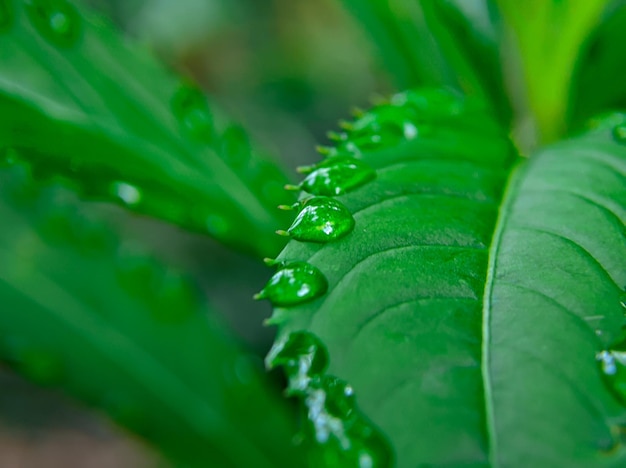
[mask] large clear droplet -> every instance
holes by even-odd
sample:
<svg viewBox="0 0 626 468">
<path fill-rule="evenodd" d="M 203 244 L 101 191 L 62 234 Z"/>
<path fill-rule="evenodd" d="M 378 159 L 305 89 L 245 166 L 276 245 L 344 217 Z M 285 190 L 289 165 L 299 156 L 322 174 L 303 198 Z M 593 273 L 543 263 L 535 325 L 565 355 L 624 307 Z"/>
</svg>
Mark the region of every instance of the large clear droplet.
<svg viewBox="0 0 626 468">
<path fill-rule="evenodd" d="M 274 274 L 262 291 L 255 296 L 256 299 L 267 299 L 275 306 L 284 307 L 298 305 L 315 299 L 323 295 L 328 290 L 328 283 L 325 277 L 319 269 L 305 262 L 294 262 L 283 267 L 278 272 Z"/>
<path fill-rule="evenodd" d="M 350 233 L 353 229 L 355 225 L 354 219 L 346 207 L 338 201 L 334 199 L 326 197 L 316 197 L 305 201 L 302 209 L 287 232 L 294 238 L 301 241 L 316 242 L 323 243 L 338 240 Z"/>
<path fill-rule="evenodd" d="M 374 179 L 377 174 L 368 165 L 358 159 L 352 158 L 341 157 L 327 160 L 323 163 L 315 170 L 308 175 L 302 184 L 302 189 L 314 195 L 329 196 L 333 196 L 340 195 L 355 189 Z"/>
</svg>

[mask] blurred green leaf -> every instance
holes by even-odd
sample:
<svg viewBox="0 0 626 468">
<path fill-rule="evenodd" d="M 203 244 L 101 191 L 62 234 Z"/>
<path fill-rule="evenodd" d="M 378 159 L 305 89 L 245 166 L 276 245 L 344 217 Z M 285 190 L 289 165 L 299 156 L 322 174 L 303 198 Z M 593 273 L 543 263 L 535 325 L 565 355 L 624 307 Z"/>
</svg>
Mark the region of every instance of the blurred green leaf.
<svg viewBox="0 0 626 468">
<path fill-rule="evenodd" d="M 508 24 L 512 29 L 519 52 L 525 80 L 525 92 L 542 141 L 547 142 L 554 140 L 565 133 L 571 82 L 582 45 L 587 41 L 590 33 L 597 24 L 609 0 L 531 0 L 522 2 L 517 0 L 496 0 L 502 14 Z"/>
<path fill-rule="evenodd" d="M 573 81 L 570 98 L 569 121 L 573 127 L 577 127 L 590 117 L 598 113 L 609 110 L 615 110 L 626 106 L 626 82 L 618 77 L 622 75 L 626 62 L 622 45 L 626 39 L 626 5 L 621 4 L 607 12 L 601 24 L 588 40 L 582 56 L 579 61 Z"/>
<path fill-rule="evenodd" d="M 400 0 L 392 2 L 377 0 L 343 0 L 346 5 L 364 25 L 376 43 L 391 75 L 401 89 L 421 85 L 445 85 L 455 87 L 490 104 L 505 122 L 510 119 L 511 109 L 505 92 L 499 54 L 497 28 L 491 17 L 488 3 L 483 0 L 464 2 L 452 0 Z"/>
<path fill-rule="evenodd" d="M 158 217 L 213 236 L 222 241 L 261 255 L 274 253 L 282 243 L 272 234 L 283 216 L 274 208 L 277 204 L 291 201 L 283 191 L 285 177 L 274 164 L 259 157 L 252 149 L 245 133 L 211 111 L 202 93 L 188 83 L 168 73 L 141 49 L 129 45 L 104 21 L 76 8 L 64 0 L 31 0 L 24 2 L 3 0 L 0 28 L 0 146 L 26 150 L 38 176 L 61 175 L 72 180 L 85 197 L 114 201 L 141 213 Z"/>
<path fill-rule="evenodd" d="M 292 443 L 293 418 L 263 374 L 260 363 L 243 349 L 225 330 L 212 311 L 204 305 L 200 294 L 184 276 L 120 245 L 111 232 L 86 214 L 67 189 L 55 184 L 39 189 L 32 182 L 28 165 L 17 163 L 0 171 L 0 311 L 0 357 L 18 372 L 42 386 L 58 386 L 87 403 L 102 409 L 117 422 L 143 436 L 175 461 L 177 466 L 277 466 L 284 463 L 294 467 L 298 459 Z"/>
</svg>

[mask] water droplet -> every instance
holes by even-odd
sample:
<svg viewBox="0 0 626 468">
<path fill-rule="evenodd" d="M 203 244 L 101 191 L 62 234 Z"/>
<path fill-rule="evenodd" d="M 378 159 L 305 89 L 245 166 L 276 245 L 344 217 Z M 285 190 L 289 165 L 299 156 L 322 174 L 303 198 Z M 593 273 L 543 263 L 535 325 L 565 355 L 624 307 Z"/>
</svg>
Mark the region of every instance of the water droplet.
<svg viewBox="0 0 626 468">
<path fill-rule="evenodd" d="M 393 466 L 393 454 L 389 443 L 381 433 L 370 423 L 362 416 L 349 430 L 349 435 L 353 443 L 348 455 L 355 459 L 356 465 L 360 468 L 380 468 Z"/>
<path fill-rule="evenodd" d="M 70 47 L 75 43 L 80 35 L 81 29 L 81 22 L 80 17 L 75 7 L 65 0 L 28 0 L 25 4 L 30 21 L 40 34 L 56 45 L 62 47 Z"/>
<path fill-rule="evenodd" d="M 275 306 L 284 307 L 298 305 L 316 299 L 325 293 L 329 287 L 326 279 L 319 269 L 305 262 L 295 262 L 286 265 L 274 274 L 262 291 L 255 296 L 256 299 L 267 299 Z"/>
<path fill-rule="evenodd" d="M 11 0 L 0 0 L 0 31 L 4 31 L 10 27 L 13 21 L 13 9 L 11 4 Z"/>
<path fill-rule="evenodd" d="M 612 375 L 616 374 L 617 370 L 616 361 L 614 357 L 610 351 L 604 350 L 597 354 L 596 358 L 601 364 L 603 372 L 608 375 Z"/>
<path fill-rule="evenodd" d="M 334 416 L 343 420 L 346 420 L 353 416 L 356 410 L 356 406 L 354 392 L 353 388 L 346 382 L 335 377 L 329 376 L 324 376 L 322 383 L 322 387 L 326 393 L 326 407 L 328 412 Z"/>
<path fill-rule="evenodd" d="M 303 204 L 303 208 L 298 215 L 287 232 L 294 238 L 301 241 L 318 242 L 322 243 L 337 240 L 347 235 L 353 230 L 355 223 L 354 219 L 346 207 L 338 201 L 334 199 L 326 197 L 316 197 L 306 200 Z"/>
<path fill-rule="evenodd" d="M 626 291 L 622 291 L 622 292 L 620 296 L 620 304 L 625 310 L 626 308 Z"/>
<path fill-rule="evenodd" d="M 213 118 L 205 98 L 199 89 L 189 86 L 182 86 L 174 95 L 171 102 L 172 111 L 180 124 L 190 136 L 201 141 L 209 143 L 213 142 L 215 137 Z"/>
<path fill-rule="evenodd" d="M 302 184 L 302 189 L 312 194 L 317 195 L 331 196 L 340 195 L 355 189 L 374 179 L 376 175 L 375 171 L 361 161 L 353 158 L 334 158 L 326 161 L 315 170 L 308 175 Z"/>
<path fill-rule="evenodd" d="M 626 124 L 620 124 L 618 125 L 617 125 L 613 128 L 612 133 L 614 140 L 618 142 L 619 143 L 626 143 Z"/>
<path fill-rule="evenodd" d="M 293 393 L 299 393 L 303 392 L 307 389 L 312 378 L 318 378 L 324 372 L 328 365 L 328 353 L 325 347 L 317 337 L 309 332 L 301 331 L 290 333 L 287 340 L 276 344 L 269 353 L 266 360 L 268 367 L 272 367 L 282 366 L 289 379 L 289 390 Z"/>
<path fill-rule="evenodd" d="M 110 184 L 110 188 L 109 192 L 114 196 L 120 200 L 125 204 L 131 206 L 138 204 L 141 200 L 141 194 L 140 190 L 136 187 L 132 185 L 125 182 L 119 181 L 115 181 Z"/>
</svg>

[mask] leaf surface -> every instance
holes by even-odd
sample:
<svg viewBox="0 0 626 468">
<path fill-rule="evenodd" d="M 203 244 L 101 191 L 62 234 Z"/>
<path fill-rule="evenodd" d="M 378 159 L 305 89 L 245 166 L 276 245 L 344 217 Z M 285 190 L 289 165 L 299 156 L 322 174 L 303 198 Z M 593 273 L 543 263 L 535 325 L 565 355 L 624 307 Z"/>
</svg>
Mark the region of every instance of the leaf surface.
<svg viewBox="0 0 626 468">
<path fill-rule="evenodd" d="M 86 215 L 68 190 L 56 185 L 38 188 L 33 184 L 28 166 L 18 164 L 0 171 L 0 350 L 0 359 L 39 385 L 59 387 L 88 404 L 103 410 L 117 422 L 148 440 L 180 466 L 195 467 L 218 466 L 276 466 L 284 462 L 295 463 L 296 453 L 290 441 L 294 431 L 293 418 L 261 371 L 259 363 L 228 334 L 214 312 L 204 305 L 199 292 L 178 272 L 161 266 L 149 257 L 135 253 L 120 245 L 109 230 Z"/>
<path fill-rule="evenodd" d="M 334 198 L 354 217 L 354 231 L 325 244 L 292 240 L 278 259 L 279 271 L 296 262 L 305 262 L 325 276 L 328 288 L 294 306 L 276 308 L 272 320 L 281 330 L 268 364 L 280 364 L 275 355 L 299 355 L 289 344 L 294 334 L 306 330 L 328 348 L 329 368 L 313 374 L 337 376 L 351 384 L 359 407 L 390 440 L 399 466 L 624 466 L 626 455 L 621 437 L 626 423 L 626 411 L 601 371 L 597 357 L 621 340 L 625 311 L 622 296 L 626 282 L 626 144 L 614 140 L 621 133 L 612 120 L 587 134 L 545 149 L 528 159 L 517 157 L 506 136 L 478 105 L 440 93 L 409 91 L 355 119 L 351 130 L 316 170 L 332 167 L 348 156 L 373 168 L 377 177 Z M 312 286 L 305 276 L 295 279 L 296 286 Z M 314 427 L 319 426 L 315 413 L 308 415 Z M 322 219 L 321 228 L 337 225 Z M 290 389 L 299 382 L 292 378 Z"/>
<path fill-rule="evenodd" d="M 276 166 L 253 151 L 244 131 L 213 112 L 201 92 L 187 81 L 174 76 L 159 65 L 142 49 L 128 44 L 101 18 L 95 17 L 64 0 L 35 0 L 23 2 L 3 0 L 0 35 L 0 148 L 15 148 L 32 159 L 38 177 L 60 175 L 73 181 L 84 197 L 113 201 L 139 212 L 164 219 L 195 230 L 208 233 L 229 244 L 239 246 L 260 255 L 275 252 L 281 245 L 272 234 L 281 218 L 274 206 L 290 199 L 282 190 L 286 178 Z"/>
</svg>

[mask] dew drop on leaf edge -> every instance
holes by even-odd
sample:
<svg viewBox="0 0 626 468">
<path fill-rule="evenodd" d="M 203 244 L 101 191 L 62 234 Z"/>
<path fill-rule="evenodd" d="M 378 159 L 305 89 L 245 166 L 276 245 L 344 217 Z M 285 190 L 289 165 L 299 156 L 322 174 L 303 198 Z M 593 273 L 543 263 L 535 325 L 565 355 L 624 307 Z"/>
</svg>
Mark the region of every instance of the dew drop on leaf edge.
<svg viewBox="0 0 626 468">
<path fill-rule="evenodd" d="M 274 274 L 260 293 L 255 296 L 256 299 L 267 299 L 275 306 L 282 307 L 295 306 L 318 298 L 324 294 L 328 288 L 328 283 L 325 277 L 318 268 L 305 262 L 295 262 L 286 265 Z"/>
<path fill-rule="evenodd" d="M 376 172 L 363 162 L 354 158 L 335 158 L 329 160 L 321 165 L 307 176 L 302 185 L 302 189 L 311 194 L 323 196 L 334 196 L 343 194 L 362 186 L 372 180 L 376 177 Z"/>
<path fill-rule="evenodd" d="M 355 225 L 355 221 L 348 209 L 340 201 L 327 197 L 315 197 L 304 201 L 302 209 L 288 230 L 289 235 L 297 240 L 308 242 L 324 243 L 338 240 L 349 234 L 353 229 Z"/>
</svg>

